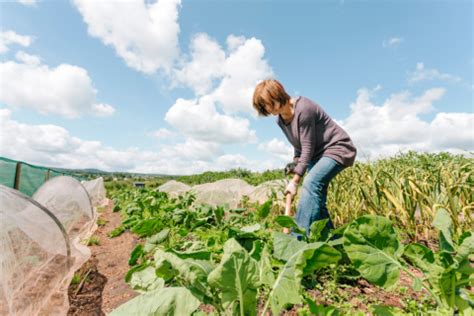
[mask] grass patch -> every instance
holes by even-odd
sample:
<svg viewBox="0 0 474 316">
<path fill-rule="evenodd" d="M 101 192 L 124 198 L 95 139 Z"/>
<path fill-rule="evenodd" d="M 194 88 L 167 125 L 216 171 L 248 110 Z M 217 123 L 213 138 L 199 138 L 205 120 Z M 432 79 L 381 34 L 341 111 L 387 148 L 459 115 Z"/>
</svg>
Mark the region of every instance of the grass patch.
<svg viewBox="0 0 474 316">
<path fill-rule="evenodd" d="M 73 285 L 76 285 L 80 283 L 82 276 L 81 278 L 81 274 L 76 272 L 76 274 L 75 272 L 71 281 L 72 286 Z"/>
<path fill-rule="evenodd" d="M 125 231 L 125 227 L 122 225 L 119 226 L 110 232 L 108 233 L 108 237 L 112 238 L 116 237 L 120 235 Z"/>
<path fill-rule="evenodd" d="M 100 238 L 97 236 L 91 236 L 90 238 L 86 239 L 86 244 L 87 246 L 100 245 Z"/>
<path fill-rule="evenodd" d="M 97 224 L 100 228 L 101 227 L 105 226 L 108 222 L 108 221 L 100 217 L 97 220 Z"/>
</svg>

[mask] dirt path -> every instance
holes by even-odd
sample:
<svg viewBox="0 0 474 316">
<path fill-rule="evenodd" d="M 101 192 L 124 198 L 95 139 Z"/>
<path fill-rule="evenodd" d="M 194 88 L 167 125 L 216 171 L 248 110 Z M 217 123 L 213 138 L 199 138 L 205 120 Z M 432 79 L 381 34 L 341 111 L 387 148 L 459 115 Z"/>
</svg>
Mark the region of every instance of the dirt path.
<svg viewBox="0 0 474 316">
<path fill-rule="evenodd" d="M 132 233 L 126 232 L 119 236 L 114 238 L 110 238 L 106 235 L 121 224 L 120 214 L 113 212 L 113 202 L 109 200 L 109 204 L 99 212 L 99 218 L 101 222 L 105 221 L 105 225 L 99 227 L 93 235 L 99 239 L 99 245 L 94 245 L 90 246 L 92 255 L 88 262 L 77 272 L 85 280 L 84 284 L 79 285 L 79 291 L 77 284 L 72 284 L 69 289 L 69 294 L 70 306 L 69 315 L 103 315 L 108 313 L 123 303 L 138 295 L 124 282 L 124 277 L 129 268 L 128 263 L 129 255 L 137 243 L 137 238 Z M 101 309 L 97 307 L 101 302 Z M 92 300 L 95 303 L 91 305 Z"/>
<path fill-rule="evenodd" d="M 136 296 L 138 294 L 130 289 L 129 285 L 125 283 L 124 277 L 129 268 L 128 261 L 131 252 L 137 243 L 137 237 L 127 231 L 115 238 L 109 238 L 107 234 L 121 224 L 120 213 L 113 213 L 113 202 L 110 200 L 108 206 L 100 214 L 99 218 L 103 219 L 107 221 L 105 225 L 98 228 L 94 235 L 100 238 L 100 244 L 95 246 L 91 246 L 92 255 L 98 262 L 98 271 L 108 279 L 103 292 L 102 311 L 107 314 L 118 306 Z"/>
</svg>

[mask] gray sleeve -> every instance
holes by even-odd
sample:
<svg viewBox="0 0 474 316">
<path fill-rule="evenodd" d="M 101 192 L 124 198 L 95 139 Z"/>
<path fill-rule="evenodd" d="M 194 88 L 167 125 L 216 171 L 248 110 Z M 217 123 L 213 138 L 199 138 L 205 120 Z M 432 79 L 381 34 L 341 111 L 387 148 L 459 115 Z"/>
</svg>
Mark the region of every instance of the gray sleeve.
<svg viewBox="0 0 474 316">
<path fill-rule="evenodd" d="M 315 150 L 314 145 L 316 142 L 316 118 L 310 113 L 306 113 L 300 117 L 300 119 L 298 131 L 300 139 L 301 147 L 301 155 L 297 165 L 294 170 L 295 173 L 301 176 L 303 176 L 307 168 L 309 162 L 313 156 Z"/>
</svg>

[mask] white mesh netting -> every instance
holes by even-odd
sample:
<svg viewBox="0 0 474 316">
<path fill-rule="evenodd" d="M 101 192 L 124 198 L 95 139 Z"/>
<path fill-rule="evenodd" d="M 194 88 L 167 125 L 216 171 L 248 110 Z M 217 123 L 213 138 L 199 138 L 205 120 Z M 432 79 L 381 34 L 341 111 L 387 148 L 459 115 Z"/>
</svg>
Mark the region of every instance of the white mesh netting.
<svg viewBox="0 0 474 316">
<path fill-rule="evenodd" d="M 96 213 L 87 192 L 80 182 L 70 177 L 55 177 L 42 185 L 31 198 L 16 190 L 0 185 L 0 311 L 0 315 L 66 315 L 69 307 L 67 293 L 68 287 L 74 273 L 90 256 L 90 250 L 80 242 L 91 235 L 96 227 L 95 223 Z"/>
<path fill-rule="evenodd" d="M 93 206 L 97 207 L 101 207 L 107 205 L 108 201 L 106 197 L 106 191 L 104 185 L 104 181 L 102 177 L 93 180 L 87 181 L 83 181 L 81 182 L 84 187 L 87 191 L 90 197 Z"/>
<path fill-rule="evenodd" d="M 270 196 L 274 191 L 278 201 L 283 201 L 284 197 L 283 193 L 286 186 L 285 180 L 272 180 L 270 181 L 264 182 L 254 188 L 254 190 L 250 193 L 249 198 L 250 202 L 255 202 L 264 203 Z"/>
<path fill-rule="evenodd" d="M 159 186 L 159 191 L 168 193 L 171 197 L 176 197 L 180 195 L 182 195 L 187 192 L 192 188 L 188 185 L 174 180 L 170 180 L 163 184 L 163 185 Z"/>
<path fill-rule="evenodd" d="M 212 205 L 226 205 L 231 208 L 236 208 L 244 195 L 248 196 L 253 191 L 254 187 L 239 179 L 223 179 L 215 182 L 197 185 L 193 186 L 191 190 L 196 193 L 196 198 L 195 203 L 200 204 L 204 203 Z"/>
<path fill-rule="evenodd" d="M 169 194 L 174 197 L 189 191 L 193 191 L 196 195 L 195 204 L 226 205 L 231 208 L 238 207 L 244 196 L 248 197 L 250 202 L 255 202 L 264 203 L 271 195 L 272 191 L 276 192 L 278 200 L 283 199 L 283 191 L 285 187 L 285 180 L 279 180 L 267 181 L 257 186 L 253 186 L 240 179 L 223 179 L 215 182 L 197 185 L 191 187 L 183 183 L 172 180 L 165 183 L 158 188 L 158 190 Z"/>
</svg>

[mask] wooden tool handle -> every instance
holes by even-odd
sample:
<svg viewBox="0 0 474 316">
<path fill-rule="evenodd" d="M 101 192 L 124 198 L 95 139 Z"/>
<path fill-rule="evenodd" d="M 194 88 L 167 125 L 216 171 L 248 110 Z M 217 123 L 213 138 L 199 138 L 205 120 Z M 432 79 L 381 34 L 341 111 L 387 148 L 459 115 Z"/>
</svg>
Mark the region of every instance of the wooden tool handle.
<svg viewBox="0 0 474 316">
<path fill-rule="evenodd" d="M 287 193 L 286 198 L 285 211 L 285 215 L 288 216 L 292 216 L 291 207 L 292 201 L 292 197 L 291 193 Z M 283 233 L 288 234 L 290 234 L 290 229 L 288 228 L 283 228 Z"/>
<path fill-rule="evenodd" d="M 292 201 L 292 197 L 291 193 L 287 193 L 286 198 L 285 211 L 285 215 L 290 216 L 292 216 L 291 207 Z"/>
</svg>

